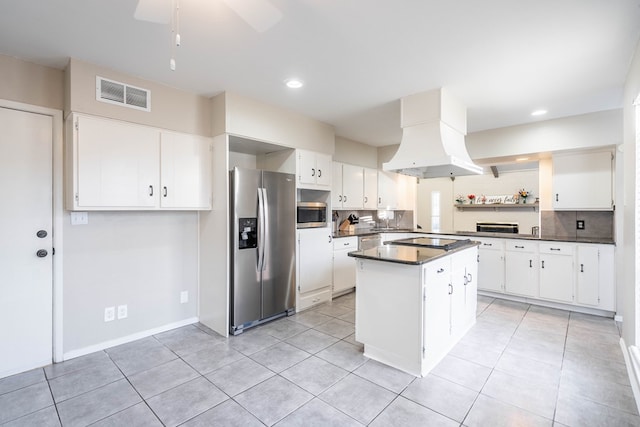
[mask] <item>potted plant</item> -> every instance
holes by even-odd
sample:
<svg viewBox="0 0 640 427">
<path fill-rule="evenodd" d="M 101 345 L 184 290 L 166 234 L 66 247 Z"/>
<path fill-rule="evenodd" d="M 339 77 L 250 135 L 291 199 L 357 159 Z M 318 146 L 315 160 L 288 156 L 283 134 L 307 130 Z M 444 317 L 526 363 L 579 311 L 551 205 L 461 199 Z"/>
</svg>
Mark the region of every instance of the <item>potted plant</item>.
<svg viewBox="0 0 640 427">
<path fill-rule="evenodd" d="M 458 195 L 455 200 L 456 203 L 459 204 L 463 204 L 465 201 L 465 197 L 462 195 Z"/>
</svg>

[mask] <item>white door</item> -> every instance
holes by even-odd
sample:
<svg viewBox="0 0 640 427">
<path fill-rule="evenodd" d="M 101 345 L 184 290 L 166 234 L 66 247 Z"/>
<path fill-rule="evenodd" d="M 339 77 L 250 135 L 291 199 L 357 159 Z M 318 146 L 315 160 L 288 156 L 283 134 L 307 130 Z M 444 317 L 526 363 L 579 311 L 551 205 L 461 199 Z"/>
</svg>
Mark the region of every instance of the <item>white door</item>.
<svg viewBox="0 0 640 427">
<path fill-rule="evenodd" d="M 0 302 L 0 378 L 47 364 L 52 363 L 52 117 L 0 108 L 0 180 L 3 184 L 3 206 L 0 213 Z"/>
</svg>

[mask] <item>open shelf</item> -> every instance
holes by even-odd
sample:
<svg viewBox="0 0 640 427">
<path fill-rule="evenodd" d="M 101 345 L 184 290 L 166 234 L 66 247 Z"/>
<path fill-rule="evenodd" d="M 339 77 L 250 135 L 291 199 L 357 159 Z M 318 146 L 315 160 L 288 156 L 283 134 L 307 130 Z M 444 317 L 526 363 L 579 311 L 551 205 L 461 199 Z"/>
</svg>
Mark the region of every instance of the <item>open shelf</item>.
<svg viewBox="0 0 640 427">
<path fill-rule="evenodd" d="M 539 203 L 535 203 L 517 204 L 506 204 L 502 203 L 490 204 L 453 204 L 457 209 L 462 211 L 467 210 L 493 210 L 497 211 L 502 210 L 511 210 L 515 209 L 523 210 L 530 209 L 528 210 L 538 211 Z"/>
</svg>

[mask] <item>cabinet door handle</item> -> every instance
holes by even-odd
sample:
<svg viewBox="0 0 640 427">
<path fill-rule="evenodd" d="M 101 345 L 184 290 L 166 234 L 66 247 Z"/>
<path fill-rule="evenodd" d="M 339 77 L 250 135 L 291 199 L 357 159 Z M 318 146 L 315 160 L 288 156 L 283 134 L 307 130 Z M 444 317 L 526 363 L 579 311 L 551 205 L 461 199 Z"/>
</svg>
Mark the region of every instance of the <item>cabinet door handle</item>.
<svg viewBox="0 0 640 427">
<path fill-rule="evenodd" d="M 473 279 L 472 274 L 470 273 L 468 273 L 467 276 L 468 283 L 471 283 Z"/>
<path fill-rule="evenodd" d="M 532 260 L 528 260 L 530 261 L 530 268 L 532 268 Z"/>
<path fill-rule="evenodd" d="M 541 268 L 545 269 L 543 268 L 545 268 L 544 265 L 544 260 L 542 260 L 541 263 Z"/>
<path fill-rule="evenodd" d="M 447 286 L 449 286 L 449 295 L 452 295 L 453 293 L 453 287 L 451 283 Z"/>
<path fill-rule="evenodd" d="M 312 168 L 312 175 L 310 176 L 315 177 L 315 168 Z"/>
<path fill-rule="evenodd" d="M 364 198 L 364 202 L 367 203 L 368 202 L 368 198 L 366 195 Z"/>
<path fill-rule="evenodd" d="M 377 203 L 381 204 L 382 203 L 381 198 L 380 196 L 379 198 L 379 202 Z"/>
<path fill-rule="evenodd" d="M 580 264 L 580 272 L 583 273 L 584 271 L 584 264 Z"/>
<path fill-rule="evenodd" d="M 516 245 L 515 248 L 518 249 L 524 249 L 524 246 L 520 246 Z"/>
<path fill-rule="evenodd" d="M 465 287 L 468 283 L 468 278 L 465 274 L 463 277 L 463 284 Z"/>
<path fill-rule="evenodd" d="M 149 196 L 153 196 L 154 192 L 153 190 L 153 186 L 151 185 L 149 185 Z"/>
<path fill-rule="evenodd" d="M 345 204 L 347 201 L 347 197 L 345 194 L 344 199 Z"/>
<path fill-rule="evenodd" d="M 351 244 L 347 243 L 343 243 L 344 246 L 348 246 Z"/>
<path fill-rule="evenodd" d="M 331 243 L 332 241 L 332 237 L 333 236 L 329 235 L 328 238 L 329 239 L 328 242 Z"/>
<path fill-rule="evenodd" d="M 550 248 L 551 251 L 561 251 L 561 248 Z"/>
<path fill-rule="evenodd" d="M 492 246 L 492 244 L 490 243 L 483 243 L 483 246 Z"/>
<path fill-rule="evenodd" d="M 167 188 L 165 185 L 163 188 L 163 197 L 165 197 L 166 199 L 167 195 Z"/>
<path fill-rule="evenodd" d="M 318 178 L 320 178 L 322 174 L 321 173 L 321 169 L 318 169 Z"/>
<path fill-rule="evenodd" d="M 339 202 L 342 202 L 342 195 L 339 195 Z"/>
<path fill-rule="evenodd" d="M 445 269 L 441 268 L 437 270 L 438 275 L 439 274 L 444 272 L 444 270 Z"/>
<path fill-rule="evenodd" d="M 557 192 L 556 194 L 556 202 L 560 201 L 559 200 L 559 196 Z"/>
</svg>

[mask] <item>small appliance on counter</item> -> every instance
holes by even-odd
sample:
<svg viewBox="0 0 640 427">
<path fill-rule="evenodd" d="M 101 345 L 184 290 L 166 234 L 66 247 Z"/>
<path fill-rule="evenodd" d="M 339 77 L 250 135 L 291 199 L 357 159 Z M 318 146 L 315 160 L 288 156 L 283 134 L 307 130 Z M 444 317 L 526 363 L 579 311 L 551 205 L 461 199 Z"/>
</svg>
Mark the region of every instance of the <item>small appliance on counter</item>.
<svg viewBox="0 0 640 427">
<path fill-rule="evenodd" d="M 501 233 L 518 234 L 519 232 L 519 228 L 518 223 L 502 222 L 476 222 L 476 232 L 488 232 Z"/>
</svg>

